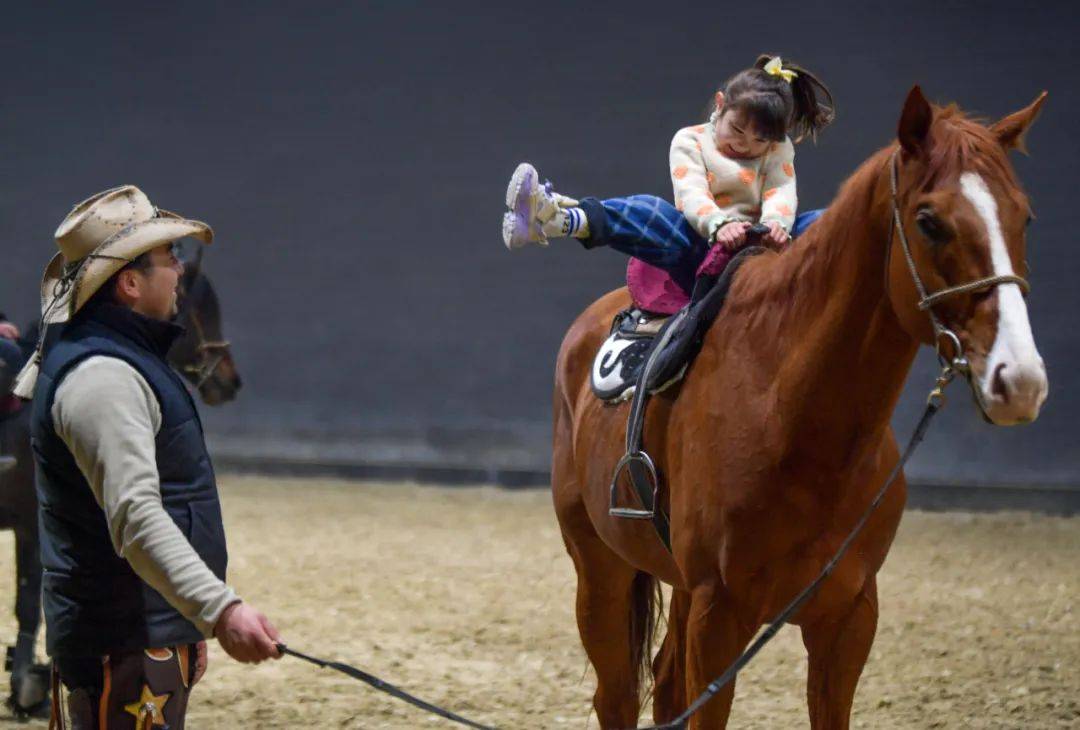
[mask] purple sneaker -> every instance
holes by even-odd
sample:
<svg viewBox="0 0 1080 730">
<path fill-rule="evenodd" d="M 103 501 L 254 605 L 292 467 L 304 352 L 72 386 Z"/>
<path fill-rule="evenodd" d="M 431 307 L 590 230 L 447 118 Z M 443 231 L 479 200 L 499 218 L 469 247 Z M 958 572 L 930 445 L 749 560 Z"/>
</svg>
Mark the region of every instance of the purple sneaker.
<svg viewBox="0 0 1080 730">
<path fill-rule="evenodd" d="M 515 170 L 508 185 L 506 196 L 506 204 L 509 211 L 503 215 L 503 240 L 508 249 L 513 250 L 521 248 L 530 243 L 547 243 L 536 221 L 536 200 L 539 189 L 538 174 L 533 165 L 523 161 Z"/>
<path fill-rule="evenodd" d="M 565 208 L 577 206 L 577 201 L 554 192 L 550 182 L 540 185 L 537 171 L 531 163 L 524 162 L 518 165 L 509 182 L 506 197 L 508 212 L 504 214 L 502 228 L 504 242 L 508 249 L 515 250 L 530 244 L 548 245 L 548 235 L 563 235 L 565 216 L 561 214 Z"/>
</svg>

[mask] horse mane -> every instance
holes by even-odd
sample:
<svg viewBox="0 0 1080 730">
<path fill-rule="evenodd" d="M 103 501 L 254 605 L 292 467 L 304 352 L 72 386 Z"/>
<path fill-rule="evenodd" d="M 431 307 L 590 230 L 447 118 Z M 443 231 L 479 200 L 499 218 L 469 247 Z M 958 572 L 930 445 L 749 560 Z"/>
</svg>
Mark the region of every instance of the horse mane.
<svg viewBox="0 0 1080 730">
<path fill-rule="evenodd" d="M 878 151 L 862 164 L 845 181 L 821 218 L 780 254 L 770 253 L 747 262 L 746 273 L 738 278 L 738 296 L 732 298 L 729 307 L 743 310 L 758 324 L 773 328 L 755 314 L 764 310 L 767 303 L 789 312 L 804 311 L 808 304 L 819 306 L 828 300 L 829 277 L 821 274 L 830 268 L 830 263 L 843 249 L 848 237 L 841 234 L 865 218 L 873 204 L 874 192 L 893 147 Z M 775 318 L 778 312 L 773 307 L 766 317 Z"/>
</svg>

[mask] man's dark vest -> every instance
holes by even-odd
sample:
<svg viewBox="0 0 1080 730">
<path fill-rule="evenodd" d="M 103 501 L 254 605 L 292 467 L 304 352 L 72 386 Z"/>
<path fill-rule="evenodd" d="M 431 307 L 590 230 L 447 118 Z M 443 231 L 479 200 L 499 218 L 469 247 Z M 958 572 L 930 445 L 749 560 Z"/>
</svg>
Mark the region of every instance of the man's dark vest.
<svg viewBox="0 0 1080 730">
<path fill-rule="evenodd" d="M 67 372 L 87 358 L 98 354 L 122 359 L 138 371 L 153 389 L 161 409 L 161 427 L 154 440 L 163 507 L 211 570 L 224 580 L 227 557 L 222 518 L 214 474 L 204 443 L 202 428 L 195 406 L 182 381 L 166 362 L 166 353 L 181 329 L 174 325 L 149 319 L 119 305 L 101 304 L 77 315 L 44 359 L 33 399 L 32 439 L 37 465 L 42 557 L 44 569 L 43 602 L 47 628 L 47 652 L 52 656 L 99 656 L 113 651 L 167 646 L 200 641 L 200 632 L 136 575 L 126 560 L 114 552 L 103 511 L 65 444 L 56 434 L 51 414 L 57 387 Z M 108 402 L 100 403 L 100 418 L 111 418 Z"/>
</svg>

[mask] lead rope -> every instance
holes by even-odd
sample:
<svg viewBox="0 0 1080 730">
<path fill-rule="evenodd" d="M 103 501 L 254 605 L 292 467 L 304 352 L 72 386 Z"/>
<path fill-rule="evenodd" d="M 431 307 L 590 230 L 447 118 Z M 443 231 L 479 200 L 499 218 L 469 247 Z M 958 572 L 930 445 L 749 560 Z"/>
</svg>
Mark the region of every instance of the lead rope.
<svg viewBox="0 0 1080 730">
<path fill-rule="evenodd" d="M 478 730 L 496 730 L 495 727 L 483 725 L 450 711 L 420 699 L 364 671 L 343 663 L 321 659 L 291 649 L 284 644 L 278 643 L 277 648 L 281 654 L 292 656 L 320 667 L 334 669 L 352 678 L 366 683 L 379 691 L 390 695 L 429 713 Z"/>
<path fill-rule="evenodd" d="M 926 407 L 899 460 L 848 536 L 814 581 L 801 591 L 776 617 L 753 643 L 716 679 L 711 682 L 703 693 L 680 715 L 670 723 L 648 726 L 639 730 L 681 730 L 689 720 L 696 713 L 737 676 L 738 672 L 757 655 L 760 651 L 807 601 L 830 574 L 858 535 L 924 437 L 932 419 L 945 403 L 944 390 L 958 372 L 951 363 L 944 366 L 928 398 Z"/>
</svg>

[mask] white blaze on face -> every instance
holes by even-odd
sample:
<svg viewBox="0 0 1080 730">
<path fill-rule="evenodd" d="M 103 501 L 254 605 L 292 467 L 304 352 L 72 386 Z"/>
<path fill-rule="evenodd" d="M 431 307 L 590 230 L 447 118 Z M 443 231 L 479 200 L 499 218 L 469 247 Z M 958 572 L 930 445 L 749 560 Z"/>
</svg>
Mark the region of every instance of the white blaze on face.
<svg viewBox="0 0 1080 730">
<path fill-rule="evenodd" d="M 985 371 L 979 375 L 979 386 L 988 416 L 996 423 L 1006 424 L 1034 420 L 1046 398 L 1048 386 L 1044 363 L 1035 346 L 1025 301 L 1017 283 L 997 284 L 998 319 L 996 336 L 986 360 Z M 1001 228 L 996 201 L 980 175 L 969 172 L 960 176 L 961 191 L 978 213 L 986 229 L 994 276 L 1015 274 Z"/>
</svg>

